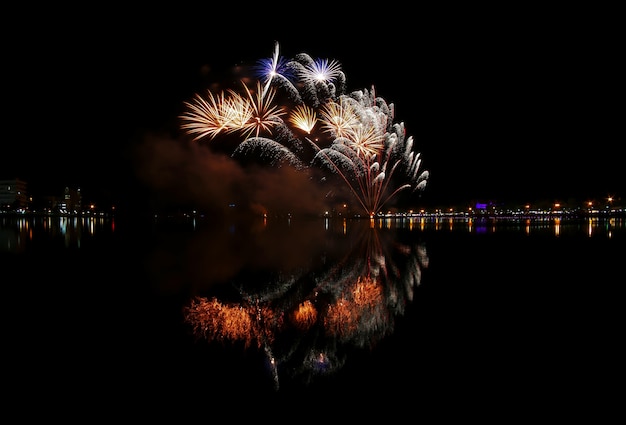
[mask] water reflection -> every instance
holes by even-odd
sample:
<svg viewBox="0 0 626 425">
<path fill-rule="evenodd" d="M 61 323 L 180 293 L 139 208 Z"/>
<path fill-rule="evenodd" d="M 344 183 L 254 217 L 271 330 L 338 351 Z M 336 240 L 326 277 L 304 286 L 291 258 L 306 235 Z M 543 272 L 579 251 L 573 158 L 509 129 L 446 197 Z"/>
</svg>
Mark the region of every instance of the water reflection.
<svg viewBox="0 0 626 425">
<path fill-rule="evenodd" d="M 487 218 L 451 218 L 437 217 L 433 218 L 403 219 L 399 221 L 401 226 L 409 225 L 411 229 L 416 227 L 423 231 L 427 230 L 444 231 L 463 231 L 476 234 L 491 234 L 504 231 L 519 231 L 528 235 L 550 233 L 557 237 L 561 235 L 562 231 L 571 234 L 585 232 L 589 237 L 602 235 L 612 238 L 615 230 L 626 230 L 626 219 L 622 217 L 613 217 L 605 218 L 593 217 L 577 219 L 566 219 L 559 217 L 537 218 L 499 218 L 495 217 Z M 414 225 L 417 220 L 417 226 Z"/>
<path fill-rule="evenodd" d="M 115 226 L 115 219 L 106 217 L 50 216 L 20 216 L 10 215 L 0 217 L 0 252 L 23 252 L 40 241 L 47 244 L 56 242 L 60 246 L 67 248 L 80 248 L 82 241 L 88 237 L 94 237 L 98 231 L 114 232 Z"/>
<path fill-rule="evenodd" d="M 514 219 L 488 218 L 411 217 L 397 218 L 385 217 L 374 220 L 369 224 L 376 227 L 389 229 L 400 228 L 416 231 L 459 231 L 476 234 L 488 234 L 506 231 L 520 231 L 527 235 L 549 233 L 558 238 L 562 233 L 567 234 L 584 232 L 588 237 L 605 236 L 611 239 L 616 232 L 626 229 L 626 218 L 620 217 L 601 218 L 593 217 L 582 219 L 564 219 L 559 217 Z M 25 216 L 8 215 L 0 217 L 0 252 L 23 252 L 31 245 L 36 244 L 37 238 L 48 243 L 53 240 L 60 246 L 67 248 L 80 248 L 83 241 L 100 233 L 113 233 L 115 229 L 115 217 L 42 216 Z M 191 230 L 198 231 L 202 227 L 197 218 L 190 218 Z M 328 231 L 335 225 L 333 220 L 326 219 L 323 223 L 323 230 Z M 342 233 L 347 232 L 346 225 L 351 221 L 342 221 L 340 225 Z M 266 227 L 268 223 L 265 218 L 258 228 Z M 234 226 L 227 230 L 231 233 L 236 231 Z M 320 228 L 314 231 L 319 234 Z"/>
<path fill-rule="evenodd" d="M 0 218 L 0 259 L 5 270 L 20 270 L 21 277 L 4 282 L 6 304 L 16 306 L 11 325 L 20 357 L 27 358 L 49 346 L 55 355 L 41 357 L 25 369 L 52 395 L 61 379 L 85 396 L 104 386 L 134 403 L 138 392 L 157 394 L 165 401 L 184 396 L 186 407 L 222 394 L 246 401 L 269 389 L 282 402 L 285 397 L 304 400 L 353 394 L 362 399 L 395 402 L 403 395 L 427 394 L 426 405 L 453 386 L 459 390 L 447 401 L 481 407 L 468 397 L 478 381 L 485 384 L 487 398 L 512 408 L 518 388 L 533 388 L 548 401 L 555 388 L 584 401 L 588 389 L 602 387 L 596 376 L 610 376 L 619 363 L 614 355 L 622 310 L 614 276 L 622 261 L 626 231 L 624 219 L 500 221 L 406 218 L 369 221 L 277 219 L 207 225 L 208 219 L 187 219 L 174 225 L 164 219 L 130 220 L 123 218 L 62 221 L 58 218 Z M 571 364 L 587 365 L 572 374 Z M 581 347 L 594 347 L 592 358 Z M 300 382 L 313 383 L 300 392 Z M 406 393 L 407 382 L 416 388 Z M 6 254 L 18 247 L 24 252 Z M 23 300 L 29 300 L 26 316 Z M 84 360 L 75 362 L 77 352 Z"/>
<path fill-rule="evenodd" d="M 335 231 L 345 236 L 341 249 L 333 245 L 321 253 L 322 263 L 313 269 L 300 269 L 298 273 L 278 273 L 272 280 L 260 285 L 258 281 L 241 283 L 236 286 L 236 294 L 196 296 L 185 308 L 185 321 L 191 325 L 196 336 L 211 342 L 241 344 L 244 349 L 264 350 L 275 389 L 280 389 L 282 375 L 308 383 L 316 376 L 332 374 L 343 367 L 351 349 L 373 348 L 380 340 L 393 331 L 396 317 L 404 314 L 406 306 L 413 300 L 415 288 L 420 285 L 423 271 L 429 265 L 425 246 L 417 242 L 404 242 L 395 230 L 378 226 L 373 222 L 357 220 L 353 222 L 342 221 Z M 324 222 L 326 231 L 333 231 L 329 223 Z"/>
</svg>

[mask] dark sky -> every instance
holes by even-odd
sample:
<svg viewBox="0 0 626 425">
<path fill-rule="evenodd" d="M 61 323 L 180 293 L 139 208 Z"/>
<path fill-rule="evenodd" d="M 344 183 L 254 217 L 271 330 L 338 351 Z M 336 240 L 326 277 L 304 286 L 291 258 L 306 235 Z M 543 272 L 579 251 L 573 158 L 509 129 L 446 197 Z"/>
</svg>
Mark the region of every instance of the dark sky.
<svg viewBox="0 0 626 425">
<path fill-rule="evenodd" d="M 178 116 L 183 110 L 183 103 L 214 85 L 236 80 L 235 66 L 253 64 L 272 55 L 277 40 L 283 56 L 290 58 L 303 51 L 313 57 L 339 61 L 346 76 L 349 91 L 375 87 L 377 94 L 396 107 L 396 121 L 404 123 L 408 134 L 412 135 L 431 179 L 421 198 L 425 205 L 465 203 L 474 200 L 562 200 L 624 196 L 623 157 L 623 105 L 624 99 L 623 28 L 614 11 L 451 10 L 431 11 L 372 10 L 362 16 L 336 16 L 320 10 L 310 16 L 259 15 L 191 10 L 152 11 L 131 16 L 115 10 L 73 14 L 58 10 L 40 11 L 37 18 L 16 15 L 12 29 L 3 28 L 4 135 L 0 157 L 0 178 L 23 178 L 33 193 L 57 194 L 67 185 L 80 185 L 85 196 L 116 197 L 141 183 L 165 198 L 195 191 L 192 196 L 217 198 L 241 187 L 231 182 L 238 178 L 227 160 L 199 151 L 191 158 L 181 147 Z M 259 190 L 272 191 L 270 184 Z"/>
</svg>

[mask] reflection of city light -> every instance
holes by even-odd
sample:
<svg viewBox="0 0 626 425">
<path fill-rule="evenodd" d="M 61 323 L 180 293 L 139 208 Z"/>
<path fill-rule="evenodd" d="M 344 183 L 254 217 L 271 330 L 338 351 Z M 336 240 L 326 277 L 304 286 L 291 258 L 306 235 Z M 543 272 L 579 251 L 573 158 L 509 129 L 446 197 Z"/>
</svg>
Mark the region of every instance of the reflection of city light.
<svg viewBox="0 0 626 425">
<path fill-rule="evenodd" d="M 28 244 L 35 243 L 39 235 L 43 234 L 51 240 L 62 242 L 65 248 L 76 247 L 81 248 L 84 238 L 93 236 L 101 229 L 105 230 L 109 223 L 109 219 L 89 217 L 71 216 L 51 216 L 47 215 L 42 217 L 32 216 L 20 216 L 14 220 L 6 222 L 0 222 L 0 249 L 16 252 L 26 249 Z M 114 220 L 110 219 L 111 225 Z"/>
</svg>

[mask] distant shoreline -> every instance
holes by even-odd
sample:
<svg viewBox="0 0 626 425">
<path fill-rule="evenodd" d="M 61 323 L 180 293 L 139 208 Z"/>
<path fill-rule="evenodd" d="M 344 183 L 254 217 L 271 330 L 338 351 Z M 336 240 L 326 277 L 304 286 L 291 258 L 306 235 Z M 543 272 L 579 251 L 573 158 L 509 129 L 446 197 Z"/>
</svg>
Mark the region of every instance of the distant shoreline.
<svg viewBox="0 0 626 425">
<path fill-rule="evenodd" d="M 302 215 L 282 214 L 236 214 L 231 217 L 224 215 L 219 218 L 224 219 L 232 218 L 243 219 L 279 219 L 283 218 L 290 219 L 295 218 L 344 220 L 367 220 L 392 219 L 396 220 L 409 219 L 454 219 L 458 220 L 477 219 L 505 220 L 550 219 L 581 219 L 604 218 L 626 218 L 626 209 L 598 210 L 589 211 L 583 210 L 559 211 L 498 211 L 494 212 L 482 211 L 465 212 L 461 211 L 452 211 L 444 212 L 436 211 L 381 213 L 373 217 L 356 214 L 349 215 L 335 214 Z M 214 219 L 218 218 L 212 214 L 193 212 L 194 213 L 178 212 L 148 212 L 144 211 L 140 213 L 128 212 L 91 212 L 93 211 L 68 213 L 56 212 L 9 211 L 0 211 L 0 218 L 5 217 L 20 218 L 20 217 L 87 218 L 99 219 L 108 218 L 140 218 L 153 220 L 158 219 Z"/>
</svg>

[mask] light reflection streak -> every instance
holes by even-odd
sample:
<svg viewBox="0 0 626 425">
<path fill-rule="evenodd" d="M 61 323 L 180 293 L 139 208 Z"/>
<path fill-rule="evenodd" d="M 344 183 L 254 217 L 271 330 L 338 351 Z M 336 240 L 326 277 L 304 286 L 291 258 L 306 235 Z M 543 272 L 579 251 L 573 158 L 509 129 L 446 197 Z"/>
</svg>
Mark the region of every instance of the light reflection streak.
<svg viewBox="0 0 626 425">
<path fill-rule="evenodd" d="M 610 238 L 613 231 L 617 229 L 622 230 L 626 228 L 626 220 L 612 217 L 605 219 L 596 217 L 581 219 L 569 219 L 558 217 L 534 219 L 528 218 L 511 219 L 478 217 L 458 218 L 430 217 L 403 217 L 390 220 L 386 217 L 385 228 L 399 228 L 418 229 L 423 232 L 433 230 L 437 232 L 444 230 L 454 231 L 464 229 L 471 233 L 491 234 L 503 231 L 521 231 L 527 235 L 534 233 L 550 231 L 556 238 L 565 232 L 569 234 L 576 233 L 583 228 L 587 237 L 605 236 Z M 416 219 L 420 221 L 418 227 L 412 226 Z M 444 220 L 447 220 L 448 225 L 443 227 Z"/>
<path fill-rule="evenodd" d="M 561 230 L 560 225 L 561 227 L 561 222 L 560 218 L 555 218 L 554 221 L 554 232 L 557 237 L 560 235 Z"/>
<path fill-rule="evenodd" d="M 95 237 L 99 229 L 105 229 L 110 222 L 112 232 L 114 228 L 114 223 L 112 219 L 105 219 L 101 217 L 84 217 L 80 219 L 76 217 L 54 216 L 34 216 L 0 217 L 0 251 L 9 252 L 23 252 L 30 246 L 46 239 L 59 240 L 64 248 L 81 247 L 82 242 L 85 237 Z"/>
</svg>

